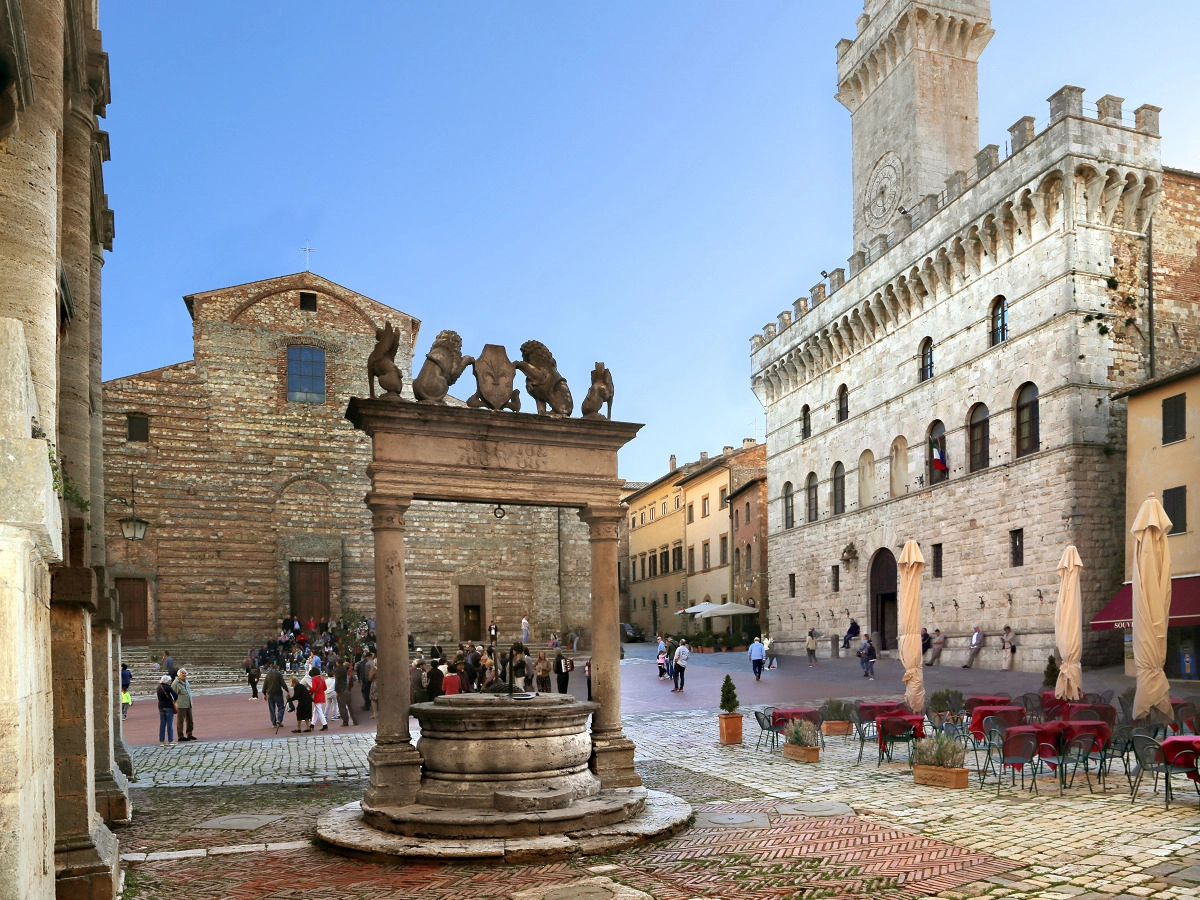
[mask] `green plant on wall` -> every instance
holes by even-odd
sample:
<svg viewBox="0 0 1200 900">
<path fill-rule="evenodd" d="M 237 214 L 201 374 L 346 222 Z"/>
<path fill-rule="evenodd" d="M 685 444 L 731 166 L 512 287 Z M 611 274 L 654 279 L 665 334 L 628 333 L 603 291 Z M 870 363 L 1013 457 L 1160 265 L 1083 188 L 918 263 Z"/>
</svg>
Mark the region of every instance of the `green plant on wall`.
<svg viewBox="0 0 1200 900">
<path fill-rule="evenodd" d="M 52 473 L 52 481 L 55 492 L 64 500 L 72 505 L 81 512 L 86 513 L 90 508 L 90 501 L 85 499 L 78 485 L 73 482 L 61 465 L 58 459 L 54 445 L 46 438 L 48 457 Z"/>
</svg>

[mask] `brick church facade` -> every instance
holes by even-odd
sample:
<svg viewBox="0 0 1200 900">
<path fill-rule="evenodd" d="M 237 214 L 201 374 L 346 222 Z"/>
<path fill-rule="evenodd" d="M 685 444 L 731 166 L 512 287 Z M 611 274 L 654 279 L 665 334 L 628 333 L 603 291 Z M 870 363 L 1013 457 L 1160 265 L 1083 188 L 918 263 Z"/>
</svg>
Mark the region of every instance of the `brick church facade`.
<svg viewBox="0 0 1200 900">
<path fill-rule="evenodd" d="M 397 360 L 409 394 L 420 321 L 314 274 L 307 272 L 191 295 L 184 299 L 194 327 L 194 359 L 104 383 L 105 472 L 111 493 L 130 497 L 150 525 L 143 541 L 121 541 L 117 521 L 129 508 L 111 503 L 104 525 L 118 550 L 108 559 L 126 621 L 126 641 L 265 640 L 289 614 L 331 620 L 353 613 L 373 618 L 374 584 L 370 516 L 364 504 L 371 441 L 342 418 L 349 398 L 367 394 L 366 362 L 378 327 L 388 320 L 402 332 Z M 486 637 L 489 622 L 496 621 L 502 638 L 519 633 L 520 618 L 528 614 L 538 640 L 554 631 L 587 633 L 590 614 L 588 530 L 574 515 L 537 507 L 510 508 L 498 519 L 491 507 L 416 502 L 408 515 L 409 623 L 419 642 Z"/>
</svg>

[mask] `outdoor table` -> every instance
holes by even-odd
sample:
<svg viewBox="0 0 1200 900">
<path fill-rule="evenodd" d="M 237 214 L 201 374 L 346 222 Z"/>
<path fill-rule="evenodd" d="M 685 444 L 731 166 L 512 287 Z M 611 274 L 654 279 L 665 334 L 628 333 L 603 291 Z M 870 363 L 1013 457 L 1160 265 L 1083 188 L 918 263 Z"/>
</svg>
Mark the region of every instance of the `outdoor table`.
<svg viewBox="0 0 1200 900">
<path fill-rule="evenodd" d="M 925 719 L 924 714 L 898 713 L 887 713 L 876 716 L 877 735 L 880 749 L 884 749 L 885 745 L 882 728 L 882 722 L 886 719 L 897 718 L 902 719 L 914 728 L 914 737 L 919 738 L 925 737 L 923 724 Z"/>
<path fill-rule="evenodd" d="M 1011 704 L 1011 698 L 1002 696 L 992 695 L 973 695 L 966 698 L 963 703 L 963 708 L 968 711 L 979 705 L 989 705 L 994 706 Z"/>
<path fill-rule="evenodd" d="M 983 737 L 983 720 L 991 715 L 1001 719 L 1009 726 L 1023 725 L 1026 719 L 1025 711 L 1021 706 L 1007 705 L 980 705 L 975 707 L 971 713 L 970 731 L 977 739 Z"/>
<path fill-rule="evenodd" d="M 796 719 L 806 719 L 816 726 L 819 720 L 818 710 L 814 708 L 798 707 L 794 708 L 775 708 L 772 713 L 772 726 L 777 727 L 783 726 Z"/>
<path fill-rule="evenodd" d="M 1098 749 L 1104 747 L 1111 738 L 1112 730 L 1107 724 L 1101 721 L 1075 722 L 1056 720 L 1043 723 L 1036 723 L 1012 727 L 1007 730 L 1005 737 L 1021 733 L 1033 733 L 1037 736 L 1039 747 L 1039 755 L 1045 755 L 1041 745 L 1047 744 L 1060 751 L 1073 739 L 1083 734 L 1088 733 L 1096 735 Z"/>
<path fill-rule="evenodd" d="M 881 715 L 893 714 L 906 714 L 907 710 L 902 705 L 900 701 L 882 701 L 878 702 L 863 702 L 858 705 L 860 716 L 864 720 L 875 718 Z"/>
<path fill-rule="evenodd" d="M 1200 735 L 1179 735 L 1165 738 L 1161 743 L 1163 757 L 1166 762 L 1174 764 L 1177 757 L 1184 751 L 1200 754 Z M 1187 773 L 1189 778 L 1195 781 L 1200 781 L 1200 776 L 1195 769 Z"/>
</svg>

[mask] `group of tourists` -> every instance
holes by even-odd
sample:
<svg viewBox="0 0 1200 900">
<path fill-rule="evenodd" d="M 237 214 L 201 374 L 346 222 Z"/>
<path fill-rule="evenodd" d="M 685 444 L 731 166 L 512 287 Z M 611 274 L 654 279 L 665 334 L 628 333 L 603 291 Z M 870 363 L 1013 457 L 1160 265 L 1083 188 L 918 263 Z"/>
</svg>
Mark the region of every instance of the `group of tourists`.
<svg viewBox="0 0 1200 900">
<path fill-rule="evenodd" d="M 445 653 L 437 641 L 430 647 L 430 659 L 419 656 L 412 661 L 409 674 L 411 703 L 434 701 L 439 696 L 472 692 L 537 691 L 543 693 L 552 693 L 552 678 L 559 693 L 569 693 L 570 674 L 574 669 L 574 660 L 564 655 L 562 646 L 548 651 L 540 651 L 534 656 L 522 641 L 515 642 L 508 651 L 499 650 L 493 639 L 486 647 L 482 644 L 460 643 L 452 657 Z M 584 665 L 590 698 L 590 660 Z"/>
<path fill-rule="evenodd" d="M 172 659 L 166 674 L 162 675 L 156 693 L 160 719 L 159 730 L 159 744 L 164 745 L 179 742 L 196 741 L 193 729 L 194 725 L 192 712 L 193 700 L 186 668 L 175 668 Z M 128 669 L 123 666 L 122 674 L 123 680 Z M 123 695 L 127 693 L 128 687 L 123 687 Z"/>
</svg>

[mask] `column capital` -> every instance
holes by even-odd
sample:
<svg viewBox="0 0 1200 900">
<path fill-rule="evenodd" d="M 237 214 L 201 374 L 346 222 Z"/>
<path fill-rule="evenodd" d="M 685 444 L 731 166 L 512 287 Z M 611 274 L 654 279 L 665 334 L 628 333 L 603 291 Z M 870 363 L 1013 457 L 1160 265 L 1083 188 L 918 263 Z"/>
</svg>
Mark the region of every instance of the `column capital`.
<svg viewBox="0 0 1200 900">
<path fill-rule="evenodd" d="M 372 513 L 372 529 L 377 530 L 393 529 L 402 531 L 404 527 L 404 517 L 412 501 L 412 496 L 388 496 L 372 492 L 367 495 L 366 502 Z"/>
<path fill-rule="evenodd" d="M 620 522 L 625 518 L 625 509 L 619 505 L 603 506 L 590 504 L 578 511 L 579 518 L 589 526 L 590 540 L 617 540 L 617 529 Z"/>
</svg>

